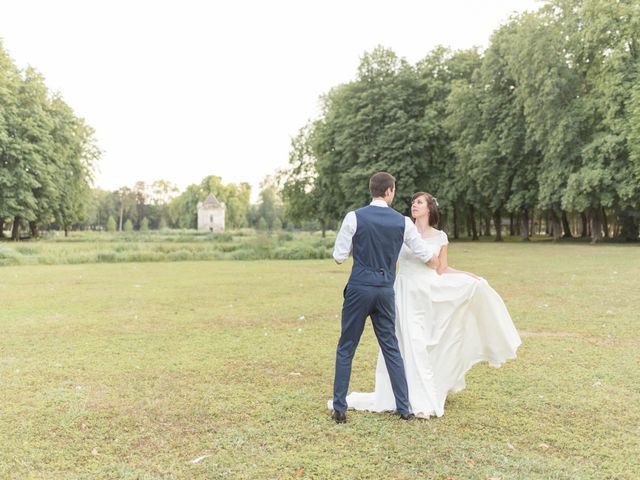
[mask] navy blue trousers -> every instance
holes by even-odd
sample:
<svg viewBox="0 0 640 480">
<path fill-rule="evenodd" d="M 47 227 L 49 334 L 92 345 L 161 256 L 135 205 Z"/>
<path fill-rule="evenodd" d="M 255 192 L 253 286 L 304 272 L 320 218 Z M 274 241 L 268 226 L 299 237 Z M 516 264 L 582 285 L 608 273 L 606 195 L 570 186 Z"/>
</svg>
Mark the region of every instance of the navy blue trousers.
<svg viewBox="0 0 640 480">
<path fill-rule="evenodd" d="M 397 339 L 395 333 L 395 299 L 393 287 L 378 287 L 346 285 L 342 314 L 342 325 L 341 336 L 337 347 L 335 372 L 333 406 L 335 411 L 344 412 L 348 409 L 346 400 L 354 355 L 364 329 L 366 318 L 370 315 L 374 331 L 383 354 L 395 397 L 397 412 L 404 414 L 409 413 L 408 390 L 403 361 L 399 351 Z"/>
</svg>

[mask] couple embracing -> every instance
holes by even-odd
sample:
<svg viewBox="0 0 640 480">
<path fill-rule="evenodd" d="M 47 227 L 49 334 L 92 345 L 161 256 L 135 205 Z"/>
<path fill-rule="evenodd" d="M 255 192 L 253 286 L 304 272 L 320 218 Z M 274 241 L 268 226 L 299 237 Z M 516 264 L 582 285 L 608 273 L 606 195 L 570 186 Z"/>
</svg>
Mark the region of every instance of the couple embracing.
<svg viewBox="0 0 640 480">
<path fill-rule="evenodd" d="M 464 389 L 464 375 L 472 365 L 480 361 L 487 361 L 494 366 L 499 366 L 507 359 L 515 358 L 520 338 L 500 297 L 485 280 L 467 272 L 456 271 L 447 265 L 447 235 L 436 228 L 438 212 L 436 200 L 426 192 L 418 192 L 413 196 L 411 210 L 414 221 L 390 208 L 395 195 L 395 178 L 386 172 L 378 172 L 370 178 L 369 187 L 372 198 L 370 205 L 347 214 L 337 235 L 333 256 L 337 263 L 342 263 L 352 254 L 353 260 L 352 271 L 344 291 L 341 334 L 337 349 L 333 400 L 327 404 L 336 423 L 346 423 L 346 409 L 376 411 L 396 411 L 403 420 L 418 417 L 443 416 L 447 393 Z M 352 363 L 367 317 L 371 317 L 372 325 L 380 347 L 376 371 L 374 392 L 354 392 L 347 396 Z M 396 279 L 396 264 L 399 260 L 400 271 Z"/>
</svg>

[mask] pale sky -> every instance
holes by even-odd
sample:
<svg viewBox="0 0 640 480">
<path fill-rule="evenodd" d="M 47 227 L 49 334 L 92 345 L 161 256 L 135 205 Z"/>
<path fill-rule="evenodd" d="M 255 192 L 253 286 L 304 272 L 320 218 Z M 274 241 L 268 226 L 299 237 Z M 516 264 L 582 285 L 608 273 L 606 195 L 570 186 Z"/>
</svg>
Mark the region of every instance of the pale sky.
<svg viewBox="0 0 640 480">
<path fill-rule="evenodd" d="M 221 176 L 225 183 L 250 182 L 256 198 L 260 180 L 287 165 L 291 138 L 308 120 L 319 115 L 319 97 L 337 85 L 354 79 L 361 55 L 382 44 L 414 64 L 439 44 L 458 49 L 487 46 L 491 33 L 513 13 L 540 8 L 538 0 L 269 0 L 222 1 L 190 0 L 3 0 L 0 4 L 0 36 L 7 51 L 20 68 L 31 65 L 44 75 L 49 89 L 60 92 L 68 104 L 95 129 L 99 146 L 104 152 L 95 175 L 95 186 L 112 190 L 138 181 L 169 180 L 181 189 L 211 174 Z"/>
</svg>

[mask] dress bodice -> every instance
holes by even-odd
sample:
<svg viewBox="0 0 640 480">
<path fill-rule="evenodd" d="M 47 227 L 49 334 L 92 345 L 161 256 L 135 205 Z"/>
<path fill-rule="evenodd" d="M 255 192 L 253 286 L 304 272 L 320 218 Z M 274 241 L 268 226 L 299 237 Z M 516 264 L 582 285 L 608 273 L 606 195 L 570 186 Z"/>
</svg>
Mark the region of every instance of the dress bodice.
<svg viewBox="0 0 640 480">
<path fill-rule="evenodd" d="M 408 274 L 437 275 L 434 269 L 427 267 L 419 258 L 415 256 L 407 246 L 403 244 L 399 257 L 399 275 Z M 435 255 L 439 255 L 441 248 L 449 243 L 447 235 L 444 231 L 438 231 L 438 234 L 427 237 L 422 237 L 425 242 L 426 242 L 435 249 Z"/>
</svg>

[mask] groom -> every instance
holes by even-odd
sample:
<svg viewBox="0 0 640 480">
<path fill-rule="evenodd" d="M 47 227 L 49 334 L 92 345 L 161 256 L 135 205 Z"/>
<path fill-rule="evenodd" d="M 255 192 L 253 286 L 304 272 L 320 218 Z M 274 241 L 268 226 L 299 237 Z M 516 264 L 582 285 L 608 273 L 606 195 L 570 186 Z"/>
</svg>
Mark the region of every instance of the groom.
<svg viewBox="0 0 640 480">
<path fill-rule="evenodd" d="M 372 198 L 370 205 L 348 213 L 343 221 L 336 239 L 333 255 L 336 262 L 341 265 L 353 253 L 353 266 L 344 294 L 341 335 L 337 348 L 332 416 L 336 423 L 346 423 L 346 400 L 353 358 L 365 325 L 366 318 L 370 316 L 389 374 L 395 398 L 397 411 L 403 420 L 410 419 L 407 383 L 402 359 L 395 334 L 395 309 L 394 284 L 397 258 L 403 243 L 429 267 L 437 268 L 439 261 L 432 248 L 422 239 L 413 222 L 390 207 L 395 195 L 395 178 L 386 172 L 379 172 L 370 177 L 369 188 Z"/>
</svg>

